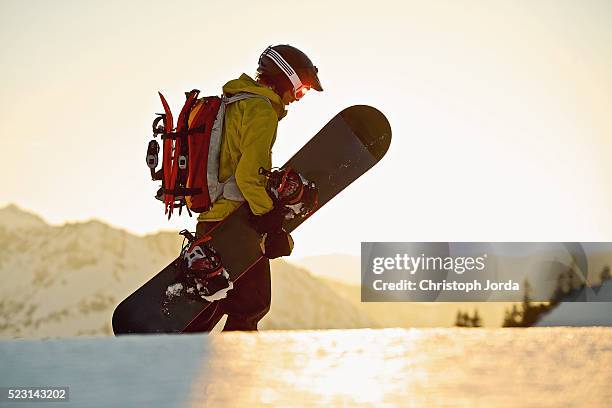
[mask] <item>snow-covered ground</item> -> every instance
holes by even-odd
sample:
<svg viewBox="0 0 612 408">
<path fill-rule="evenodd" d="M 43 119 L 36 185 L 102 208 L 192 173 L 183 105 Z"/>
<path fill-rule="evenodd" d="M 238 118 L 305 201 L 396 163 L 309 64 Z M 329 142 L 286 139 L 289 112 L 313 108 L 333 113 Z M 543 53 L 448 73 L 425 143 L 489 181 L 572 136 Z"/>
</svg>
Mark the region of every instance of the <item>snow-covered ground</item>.
<svg viewBox="0 0 612 408">
<path fill-rule="evenodd" d="M 491 407 L 522 406 L 545 407 L 574 406 L 604 407 L 612 400 L 612 328 L 539 328 L 535 329 L 396 329 L 374 330 L 274 331 L 256 334 L 186 335 L 80 338 L 48 340 L 0 340 L 0 387 L 17 386 L 69 386 L 69 404 L 53 403 L 53 407 L 193 407 L 197 406 L 232 407 L 260 406 L 297 407 L 363 406 L 382 407 L 407 406 L 476 406 Z M 14 403 L 15 407 L 29 406 L 23 403 Z"/>
</svg>

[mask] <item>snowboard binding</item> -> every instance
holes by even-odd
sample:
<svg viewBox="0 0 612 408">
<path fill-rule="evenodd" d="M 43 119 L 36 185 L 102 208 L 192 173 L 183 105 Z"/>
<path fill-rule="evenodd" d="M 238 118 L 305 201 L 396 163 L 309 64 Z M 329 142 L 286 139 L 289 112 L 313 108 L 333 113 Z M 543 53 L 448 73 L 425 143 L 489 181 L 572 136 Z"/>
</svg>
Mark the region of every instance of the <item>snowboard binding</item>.
<svg viewBox="0 0 612 408">
<path fill-rule="evenodd" d="M 184 237 L 183 245 L 180 256 L 176 259 L 178 275 L 177 277 L 186 287 L 185 291 L 189 295 L 196 296 L 204 299 L 210 302 L 221 299 L 226 297 L 229 290 L 233 289 L 233 284 L 229 279 L 229 275 L 227 271 L 223 266 L 220 256 L 211 245 L 207 243 L 212 237 L 206 236 L 197 239 L 191 232 L 184 230 L 179 233 Z"/>
<path fill-rule="evenodd" d="M 259 168 L 259 174 L 264 175 L 267 179 L 266 190 L 275 203 L 275 206 L 281 206 L 286 209 L 285 214 L 285 219 L 291 219 L 297 216 L 302 217 L 307 217 L 318 207 L 318 190 L 315 184 L 288 166 L 287 168 L 273 169 L 269 171 L 263 168 Z"/>
</svg>

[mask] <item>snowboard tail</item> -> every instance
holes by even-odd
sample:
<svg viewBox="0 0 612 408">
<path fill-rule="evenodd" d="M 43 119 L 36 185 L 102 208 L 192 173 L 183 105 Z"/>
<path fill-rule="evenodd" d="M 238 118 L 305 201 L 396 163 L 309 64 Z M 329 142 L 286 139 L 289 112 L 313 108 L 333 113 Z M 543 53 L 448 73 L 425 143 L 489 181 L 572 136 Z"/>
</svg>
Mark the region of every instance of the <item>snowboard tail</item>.
<svg viewBox="0 0 612 408">
<path fill-rule="evenodd" d="M 283 226 L 290 233 L 345 188 L 375 165 L 387 152 L 391 139 L 391 128 L 385 116 L 375 108 L 365 105 L 357 105 L 345 109 L 333 118 L 283 166 L 293 168 L 318 187 L 318 206 L 307 217 L 297 217 L 284 221 Z M 177 296 L 170 299 L 166 294 L 168 287 L 177 282 L 177 267 L 174 261 L 116 307 L 112 321 L 114 334 L 142 333 L 167 333 L 188 332 L 195 327 L 201 318 L 208 316 L 210 303 L 195 296 Z M 224 265 L 235 285 L 240 285 L 239 278 L 261 259 L 260 236 L 248 223 L 248 204 L 244 203 L 210 231 L 210 243 L 221 256 Z"/>
</svg>

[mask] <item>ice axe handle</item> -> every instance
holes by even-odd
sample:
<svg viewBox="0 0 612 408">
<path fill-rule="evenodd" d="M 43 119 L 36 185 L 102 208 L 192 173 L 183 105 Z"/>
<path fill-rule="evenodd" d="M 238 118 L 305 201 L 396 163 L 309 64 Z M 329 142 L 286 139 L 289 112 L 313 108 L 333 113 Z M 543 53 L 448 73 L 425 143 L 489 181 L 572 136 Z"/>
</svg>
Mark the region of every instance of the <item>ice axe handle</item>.
<svg viewBox="0 0 612 408">
<path fill-rule="evenodd" d="M 195 236 L 189 231 L 185 229 L 181 231 L 178 234 L 184 236 L 189 242 L 193 242 L 195 240 Z"/>
</svg>

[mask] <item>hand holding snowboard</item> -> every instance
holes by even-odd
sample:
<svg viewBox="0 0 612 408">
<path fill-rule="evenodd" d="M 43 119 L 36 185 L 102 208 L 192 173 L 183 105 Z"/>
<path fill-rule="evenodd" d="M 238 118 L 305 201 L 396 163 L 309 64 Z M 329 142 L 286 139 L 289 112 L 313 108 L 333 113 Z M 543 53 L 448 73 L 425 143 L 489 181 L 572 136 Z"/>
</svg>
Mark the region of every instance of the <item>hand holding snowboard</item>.
<svg viewBox="0 0 612 408">
<path fill-rule="evenodd" d="M 253 227 L 258 233 L 263 235 L 260 243 L 260 247 L 263 255 L 269 259 L 274 259 L 283 256 L 287 256 L 291 254 L 294 244 L 291 235 L 282 228 L 282 222 L 285 217 L 281 207 L 276 207 L 271 211 L 261 216 L 257 216 L 251 213 L 249 217 L 249 221 Z"/>
</svg>

